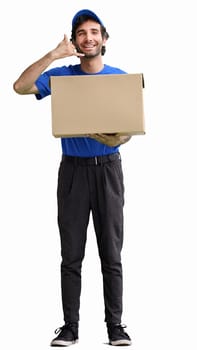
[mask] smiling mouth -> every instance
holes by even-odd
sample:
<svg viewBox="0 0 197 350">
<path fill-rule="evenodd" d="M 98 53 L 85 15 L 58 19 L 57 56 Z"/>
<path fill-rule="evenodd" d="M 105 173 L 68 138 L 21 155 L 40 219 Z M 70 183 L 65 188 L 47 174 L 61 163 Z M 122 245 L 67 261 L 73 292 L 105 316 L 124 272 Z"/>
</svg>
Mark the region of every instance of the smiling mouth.
<svg viewBox="0 0 197 350">
<path fill-rule="evenodd" d="M 84 50 L 90 50 L 94 48 L 93 46 L 89 47 L 84 47 Z"/>
</svg>

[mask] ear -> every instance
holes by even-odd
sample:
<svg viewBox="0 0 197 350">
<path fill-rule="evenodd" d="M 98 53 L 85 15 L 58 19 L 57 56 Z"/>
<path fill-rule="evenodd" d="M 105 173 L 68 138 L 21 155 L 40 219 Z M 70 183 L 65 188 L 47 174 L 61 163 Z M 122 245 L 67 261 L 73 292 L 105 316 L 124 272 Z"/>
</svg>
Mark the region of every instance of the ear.
<svg viewBox="0 0 197 350">
<path fill-rule="evenodd" d="M 107 41 L 107 38 L 105 36 L 103 39 L 103 43 L 104 47 Z"/>
</svg>

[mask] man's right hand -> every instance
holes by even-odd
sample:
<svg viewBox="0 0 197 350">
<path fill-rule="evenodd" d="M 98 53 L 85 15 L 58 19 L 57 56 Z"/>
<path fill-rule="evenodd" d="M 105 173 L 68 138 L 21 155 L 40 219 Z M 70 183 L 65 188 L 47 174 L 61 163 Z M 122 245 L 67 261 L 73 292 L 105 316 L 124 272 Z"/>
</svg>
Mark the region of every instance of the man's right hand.
<svg viewBox="0 0 197 350">
<path fill-rule="evenodd" d="M 54 58 L 55 59 L 59 59 L 71 56 L 83 57 L 85 55 L 82 53 L 78 53 L 75 47 L 71 41 L 70 41 L 66 35 L 65 33 L 64 35 L 64 39 L 59 43 L 55 49 L 51 52 Z"/>
</svg>

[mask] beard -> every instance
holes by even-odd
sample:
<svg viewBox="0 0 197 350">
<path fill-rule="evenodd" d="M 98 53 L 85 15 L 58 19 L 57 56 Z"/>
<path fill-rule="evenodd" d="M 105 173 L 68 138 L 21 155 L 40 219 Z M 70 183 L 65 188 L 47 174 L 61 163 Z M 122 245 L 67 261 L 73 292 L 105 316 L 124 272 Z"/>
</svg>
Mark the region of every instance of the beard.
<svg viewBox="0 0 197 350">
<path fill-rule="evenodd" d="M 102 50 L 102 47 L 100 47 L 95 51 L 97 52 L 91 53 L 86 53 L 83 51 L 78 47 L 76 47 L 77 51 L 77 52 L 85 54 L 85 55 L 84 57 L 88 59 L 90 59 L 96 57 L 100 55 Z"/>
</svg>

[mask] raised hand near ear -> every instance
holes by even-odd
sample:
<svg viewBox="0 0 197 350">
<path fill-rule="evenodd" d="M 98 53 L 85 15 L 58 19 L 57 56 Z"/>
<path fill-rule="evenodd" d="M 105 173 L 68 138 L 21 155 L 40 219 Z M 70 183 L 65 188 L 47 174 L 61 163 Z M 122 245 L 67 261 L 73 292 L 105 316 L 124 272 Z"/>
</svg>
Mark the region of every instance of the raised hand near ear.
<svg viewBox="0 0 197 350">
<path fill-rule="evenodd" d="M 85 55 L 82 53 L 78 53 L 75 47 L 72 43 L 68 38 L 66 34 L 64 34 L 64 38 L 63 39 L 57 46 L 53 51 L 53 57 L 55 57 L 55 59 L 59 59 L 71 56 L 83 57 Z"/>
</svg>

